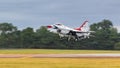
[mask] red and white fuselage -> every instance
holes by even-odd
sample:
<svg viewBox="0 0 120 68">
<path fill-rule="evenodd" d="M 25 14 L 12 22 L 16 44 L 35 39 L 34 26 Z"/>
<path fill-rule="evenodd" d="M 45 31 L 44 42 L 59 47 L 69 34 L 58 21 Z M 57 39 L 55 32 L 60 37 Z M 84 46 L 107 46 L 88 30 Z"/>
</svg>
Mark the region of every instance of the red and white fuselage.
<svg viewBox="0 0 120 68">
<path fill-rule="evenodd" d="M 86 29 L 88 21 L 86 21 L 78 28 L 71 28 L 66 26 L 62 24 L 55 24 L 47 26 L 49 28 L 55 29 L 57 31 L 54 33 L 58 33 L 60 37 L 69 37 L 67 38 L 74 37 L 76 39 L 80 39 L 82 37 L 86 38 L 89 37 L 90 33 L 88 29 L 87 27 Z"/>
</svg>

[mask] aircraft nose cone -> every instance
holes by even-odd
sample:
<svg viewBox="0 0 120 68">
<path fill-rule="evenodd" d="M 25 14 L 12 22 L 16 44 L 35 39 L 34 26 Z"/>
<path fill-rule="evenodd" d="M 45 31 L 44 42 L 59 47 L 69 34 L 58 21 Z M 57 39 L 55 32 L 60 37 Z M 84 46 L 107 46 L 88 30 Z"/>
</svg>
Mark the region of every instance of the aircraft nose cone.
<svg viewBox="0 0 120 68">
<path fill-rule="evenodd" d="M 52 28 L 52 26 L 50 25 L 48 25 L 47 28 Z"/>
</svg>

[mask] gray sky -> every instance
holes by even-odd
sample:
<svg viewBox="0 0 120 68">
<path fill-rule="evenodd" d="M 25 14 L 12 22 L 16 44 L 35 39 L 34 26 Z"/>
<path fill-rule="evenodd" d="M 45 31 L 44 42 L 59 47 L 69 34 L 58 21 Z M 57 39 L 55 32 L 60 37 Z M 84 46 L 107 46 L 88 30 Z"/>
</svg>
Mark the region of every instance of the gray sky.
<svg viewBox="0 0 120 68">
<path fill-rule="evenodd" d="M 23 29 L 27 27 L 31 27 L 37 29 L 41 26 L 44 25 L 52 24 L 57 23 L 59 22 L 71 27 L 79 27 L 83 21 L 87 19 L 91 24 L 94 23 L 102 21 L 103 19 L 107 19 L 112 21 L 115 27 L 116 26 L 120 32 L 120 8 L 119 10 L 120 4 L 120 0 L 0 0 L 0 22 L 5 22 L 14 23 L 12 24 L 16 26 L 20 29 Z"/>
</svg>

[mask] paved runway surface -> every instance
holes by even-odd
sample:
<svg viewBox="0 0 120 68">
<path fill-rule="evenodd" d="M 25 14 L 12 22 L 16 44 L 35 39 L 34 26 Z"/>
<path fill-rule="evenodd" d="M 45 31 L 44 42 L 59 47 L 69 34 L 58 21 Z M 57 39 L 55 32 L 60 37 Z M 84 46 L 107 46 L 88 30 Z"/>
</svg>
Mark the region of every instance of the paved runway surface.
<svg viewBox="0 0 120 68">
<path fill-rule="evenodd" d="M 22 58 L 26 57 L 31 58 L 120 58 L 120 54 L 0 54 L 0 58 Z"/>
</svg>

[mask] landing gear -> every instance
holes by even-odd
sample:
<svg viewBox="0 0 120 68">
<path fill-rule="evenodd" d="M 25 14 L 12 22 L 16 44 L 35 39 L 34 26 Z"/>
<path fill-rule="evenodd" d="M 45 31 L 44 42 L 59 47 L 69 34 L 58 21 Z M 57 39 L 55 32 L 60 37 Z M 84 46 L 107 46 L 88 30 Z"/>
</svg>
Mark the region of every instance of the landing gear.
<svg viewBox="0 0 120 68">
<path fill-rule="evenodd" d="M 77 38 L 76 32 L 70 31 L 68 34 L 68 41 L 73 38 L 74 39 L 76 40 L 74 41 L 78 41 L 78 36 Z"/>
</svg>

